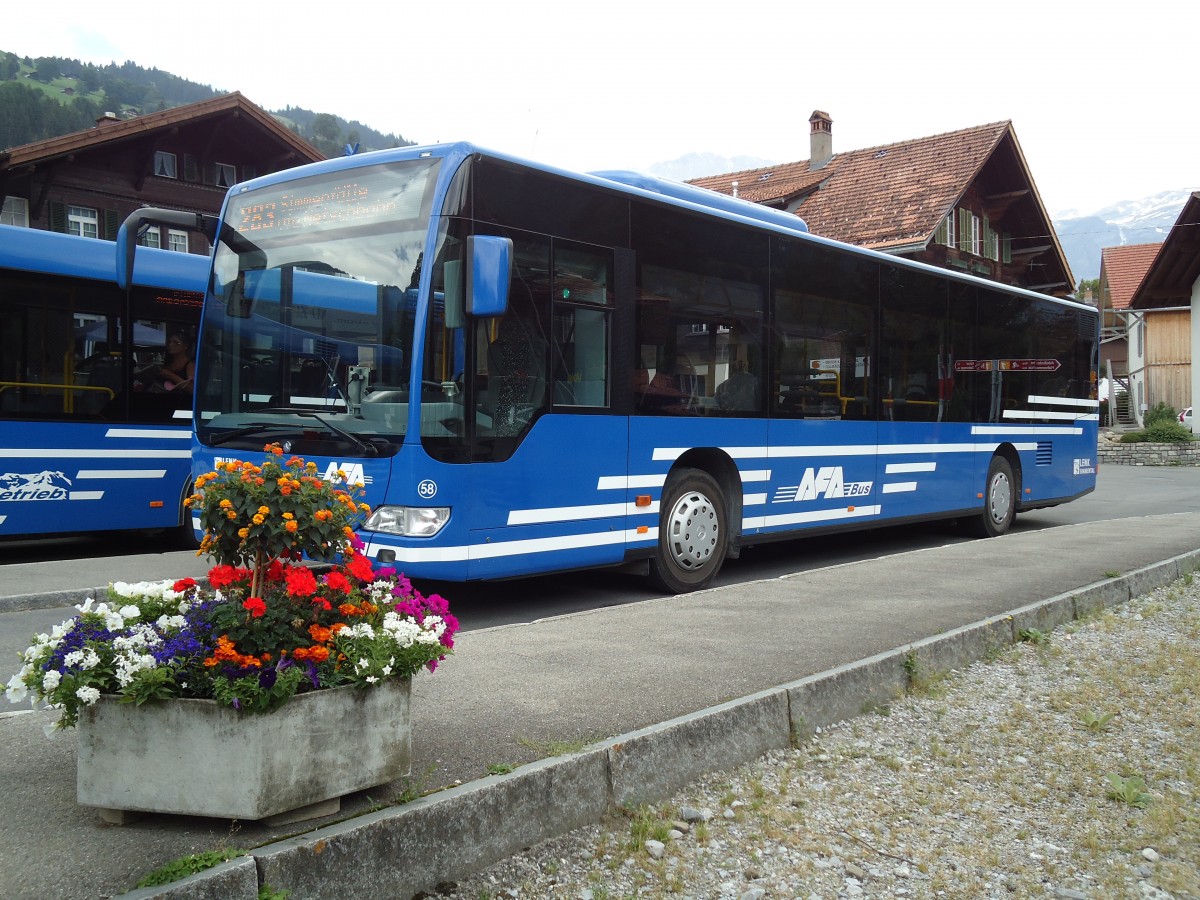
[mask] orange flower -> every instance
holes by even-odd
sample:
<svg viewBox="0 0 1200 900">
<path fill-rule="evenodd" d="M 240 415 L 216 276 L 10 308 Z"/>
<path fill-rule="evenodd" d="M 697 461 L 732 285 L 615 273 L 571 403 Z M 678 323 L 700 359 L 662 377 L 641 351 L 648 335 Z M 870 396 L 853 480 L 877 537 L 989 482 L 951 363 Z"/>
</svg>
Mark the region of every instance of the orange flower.
<svg viewBox="0 0 1200 900">
<path fill-rule="evenodd" d="M 298 522 L 294 520 L 286 521 L 285 530 L 290 533 L 294 533 L 298 530 L 299 526 Z"/>
<path fill-rule="evenodd" d="M 329 641 L 334 634 L 330 628 L 316 624 L 309 625 L 309 633 L 313 640 L 318 643 L 325 643 Z"/>
</svg>

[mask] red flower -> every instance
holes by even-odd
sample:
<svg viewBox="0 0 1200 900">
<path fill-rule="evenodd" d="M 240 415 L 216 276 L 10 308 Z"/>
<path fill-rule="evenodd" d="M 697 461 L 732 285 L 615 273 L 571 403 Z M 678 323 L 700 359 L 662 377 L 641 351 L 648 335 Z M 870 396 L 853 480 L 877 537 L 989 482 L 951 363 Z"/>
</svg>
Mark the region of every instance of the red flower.
<svg viewBox="0 0 1200 900">
<path fill-rule="evenodd" d="M 348 594 L 352 591 L 352 586 L 344 574 L 338 571 L 331 571 L 324 578 L 325 584 L 330 588 Z"/>
<path fill-rule="evenodd" d="M 269 565 L 266 575 L 269 582 L 277 582 L 282 581 L 285 575 L 285 568 L 286 564 L 280 559 L 274 559 Z"/>
<path fill-rule="evenodd" d="M 349 559 L 345 565 L 346 571 L 357 579 L 364 582 L 370 582 L 374 580 L 374 570 L 369 560 L 364 556 L 356 554 Z"/>
<path fill-rule="evenodd" d="M 191 578 L 185 578 L 177 581 L 172 585 L 172 590 L 177 593 L 182 593 L 197 586 L 197 582 Z"/>
<path fill-rule="evenodd" d="M 304 566 L 290 566 L 286 573 L 287 591 L 289 595 L 297 597 L 305 597 L 313 595 L 319 586 L 310 569 Z"/>
<path fill-rule="evenodd" d="M 209 572 L 209 581 L 213 588 L 221 589 L 237 582 L 250 579 L 251 574 L 250 570 L 229 565 L 219 565 L 212 568 Z"/>
<path fill-rule="evenodd" d="M 242 603 L 242 606 L 249 611 L 252 617 L 257 618 L 263 616 L 266 611 L 266 605 L 265 601 L 257 597 L 250 597 Z"/>
</svg>

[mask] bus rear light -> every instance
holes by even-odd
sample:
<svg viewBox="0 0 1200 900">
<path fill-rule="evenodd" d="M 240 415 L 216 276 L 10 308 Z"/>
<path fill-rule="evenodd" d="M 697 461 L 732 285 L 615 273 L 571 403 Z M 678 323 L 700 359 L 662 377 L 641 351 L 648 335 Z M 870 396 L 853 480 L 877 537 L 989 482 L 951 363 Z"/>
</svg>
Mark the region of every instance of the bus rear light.
<svg viewBox="0 0 1200 900">
<path fill-rule="evenodd" d="M 149 505 L 151 509 L 152 508 L 164 508 L 164 501 L 150 501 Z"/>
<path fill-rule="evenodd" d="M 446 507 L 420 507 L 384 506 L 378 508 L 369 516 L 364 525 L 367 530 L 399 535 L 407 537 L 434 537 L 449 521 L 450 509 Z"/>
<path fill-rule="evenodd" d="M 636 530 L 638 534 L 645 534 L 649 532 L 648 526 L 638 526 Z"/>
<path fill-rule="evenodd" d="M 651 505 L 652 500 L 650 495 L 637 495 L 635 498 L 635 507 L 647 507 Z"/>
</svg>

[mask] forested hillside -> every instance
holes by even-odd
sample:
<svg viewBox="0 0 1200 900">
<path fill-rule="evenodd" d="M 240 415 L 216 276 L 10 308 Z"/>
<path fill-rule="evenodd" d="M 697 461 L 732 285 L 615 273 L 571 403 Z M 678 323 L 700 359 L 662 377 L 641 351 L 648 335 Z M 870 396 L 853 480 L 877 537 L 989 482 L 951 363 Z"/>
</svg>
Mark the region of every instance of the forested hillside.
<svg viewBox="0 0 1200 900">
<path fill-rule="evenodd" d="M 0 50 L 0 150 L 92 127 L 98 117 L 108 110 L 124 116 L 153 112 L 214 97 L 221 92 L 157 69 L 145 69 L 131 62 L 101 66 L 60 57 L 21 57 L 10 51 Z M 342 155 L 345 144 L 358 144 L 361 151 L 407 145 L 413 143 L 396 134 L 384 134 L 355 121 L 347 121 L 335 115 L 290 106 L 281 111 L 269 111 L 277 120 L 312 143 L 327 156 Z"/>
</svg>

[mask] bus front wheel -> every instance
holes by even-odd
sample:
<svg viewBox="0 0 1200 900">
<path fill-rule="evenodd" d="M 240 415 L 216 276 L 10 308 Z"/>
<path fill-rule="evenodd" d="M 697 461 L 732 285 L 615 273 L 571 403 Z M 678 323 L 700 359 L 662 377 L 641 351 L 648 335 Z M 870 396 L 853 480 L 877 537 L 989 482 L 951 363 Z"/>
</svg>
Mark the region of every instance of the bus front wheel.
<svg viewBox="0 0 1200 900">
<path fill-rule="evenodd" d="M 1017 488 L 1011 465 L 1004 457 L 997 455 L 992 458 L 985 483 L 984 504 L 982 514 L 970 523 L 970 531 L 978 537 L 994 537 L 1005 533 L 1011 526 L 1015 517 L 1017 500 Z"/>
<path fill-rule="evenodd" d="M 715 577 L 725 559 L 728 541 L 728 515 L 724 498 L 715 480 L 709 474 L 697 469 L 684 469 L 671 476 L 664 487 L 660 508 L 660 521 L 657 550 L 650 564 L 650 577 L 659 587 L 676 594 L 697 590 L 707 585 Z"/>
</svg>

